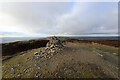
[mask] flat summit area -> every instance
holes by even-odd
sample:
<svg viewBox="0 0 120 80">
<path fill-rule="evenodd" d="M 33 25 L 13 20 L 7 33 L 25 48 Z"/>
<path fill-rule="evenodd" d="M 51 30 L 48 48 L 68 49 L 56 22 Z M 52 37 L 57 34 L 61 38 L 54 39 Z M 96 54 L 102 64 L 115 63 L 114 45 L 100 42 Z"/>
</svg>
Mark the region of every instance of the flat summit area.
<svg viewBox="0 0 120 80">
<path fill-rule="evenodd" d="M 81 42 L 78 41 L 80 40 L 66 40 L 66 38 L 62 38 L 52 37 L 50 38 L 46 38 L 48 41 L 44 47 L 39 47 L 22 51 L 20 51 L 10 55 L 9 56 L 7 51 L 6 54 L 8 55 L 3 56 L 2 73 L 2 77 L 5 78 L 118 78 L 118 68 L 119 70 L 118 63 L 118 47 L 111 46 L 97 43 L 93 42 L 89 43 Z M 8 46 L 11 44 L 7 44 Z M 4 54 L 6 53 L 1 53 Z"/>
</svg>

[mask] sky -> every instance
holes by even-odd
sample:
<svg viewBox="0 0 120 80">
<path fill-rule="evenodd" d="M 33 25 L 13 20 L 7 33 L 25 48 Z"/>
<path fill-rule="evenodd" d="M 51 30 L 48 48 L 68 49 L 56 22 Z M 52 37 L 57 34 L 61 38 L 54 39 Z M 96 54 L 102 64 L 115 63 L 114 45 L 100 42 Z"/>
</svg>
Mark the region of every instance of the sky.
<svg viewBox="0 0 120 80">
<path fill-rule="evenodd" d="M 11 37 L 14 36 L 21 37 L 32 36 L 36 36 L 41 37 L 49 35 L 84 35 L 82 36 L 88 35 L 92 35 L 96 36 L 103 35 L 117 35 L 118 31 L 118 3 L 116 2 L 3 2 L 5 3 L 0 3 L 0 36 L 4 36 L 3 37 L 7 36 Z"/>
</svg>

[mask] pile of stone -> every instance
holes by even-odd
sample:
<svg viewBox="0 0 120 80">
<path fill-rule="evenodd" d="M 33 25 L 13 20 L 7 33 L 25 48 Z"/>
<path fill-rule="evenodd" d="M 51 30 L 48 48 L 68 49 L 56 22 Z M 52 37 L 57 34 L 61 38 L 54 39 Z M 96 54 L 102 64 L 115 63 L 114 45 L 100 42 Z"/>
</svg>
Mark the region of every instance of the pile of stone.
<svg viewBox="0 0 120 80">
<path fill-rule="evenodd" d="M 57 53 L 59 52 L 57 51 L 63 50 L 64 47 L 61 42 L 57 37 L 52 37 L 48 43 L 47 42 L 46 48 L 39 51 L 40 52 L 35 52 L 34 55 L 38 57 L 36 58 L 50 58 Z"/>
</svg>

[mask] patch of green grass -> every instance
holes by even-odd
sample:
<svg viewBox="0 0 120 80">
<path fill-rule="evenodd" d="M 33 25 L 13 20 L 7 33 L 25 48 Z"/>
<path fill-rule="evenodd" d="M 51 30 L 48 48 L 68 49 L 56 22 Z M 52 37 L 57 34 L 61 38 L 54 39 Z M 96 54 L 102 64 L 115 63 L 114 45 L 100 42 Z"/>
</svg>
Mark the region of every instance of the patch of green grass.
<svg viewBox="0 0 120 80">
<path fill-rule="evenodd" d="M 95 45 L 88 43 L 79 43 L 80 46 L 87 48 L 91 50 L 96 50 L 102 52 L 109 53 L 113 55 L 118 56 L 119 52 L 118 54 L 118 48 L 110 46 L 98 44 L 93 44 Z"/>
<path fill-rule="evenodd" d="M 17 55 L 13 57 L 8 60 L 3 62 L 2 65 L 3 66 L 2 69 L 2 74 L 3 76 L 1 77 L 6 78 L 12 78 L 20 73 L 20 72 L 23 73 L 24 69 L 28 69 L 26 68 L 33 66 L 31 62 L 32 61 L 28 61 L 26 64 L 26 59 L 29 58 L 31 58 L 34 54 L 34 52 L 38 52 L 41 48 L 36 49 L 30 50 L 23 52 L 25 54 L 17 53 Z M 15 74 L 11 74 L 12 71 L 11 70 L 6 73 L 4 72 L 7 70 L 11 68 L 11 67 L 8 66 L 10 65 L 15 66 L 16 64 L 17 67 L 15 69 Z M 34 75 L 33 76 L 34 72 L 37 72 L 34 70 L 28 73 L 31 75 L 26 75 L 22 74 L 22 77 L 26 77 L 24 78 L 29 77 L 31 76 L 32 78 Z M 23 64 L 21 66 L 17 66 L 19 65 L 17 64 Z M 5 59 L 7 57 L 6 55 Z M 8 57 L 10 57 L 9 55 Z"/>
</svg>

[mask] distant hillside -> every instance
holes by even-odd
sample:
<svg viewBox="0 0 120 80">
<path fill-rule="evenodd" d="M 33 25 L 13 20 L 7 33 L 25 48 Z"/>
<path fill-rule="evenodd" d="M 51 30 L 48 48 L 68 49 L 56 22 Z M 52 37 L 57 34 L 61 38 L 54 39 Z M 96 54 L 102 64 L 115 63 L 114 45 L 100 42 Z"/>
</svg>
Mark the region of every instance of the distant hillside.
<svg viewBox="0 0 120 80">
<path fill-rule="evenodd" d="M 9 43 L 3 43 L 2 46 L 2 54 L 3 56 L 7 55 L 11 55 L 17 53 L 18 52 L 25 51 L 31 49 L 40 48 L 41 47 L 45 47 L 47 43 L 49 40 L 31 40 L 27 41 L 20 41 Z"/>
<path fill-rule="evenodd" d="M 7 43 L 19 41 L 25 41 L 33 39 L 43 39 L 45 38 L 33 37 L 2 37 L 1 40 L 2 38 L 2 43 Z"/>
<path fill-rule="evenodd" d="M 74 42 L 81 43 L 95 43 L 102 44 L 110 46 L 119 47 L 119 41 L 117 40 L 84 40 L 72 39 L 68 39 L 64 42 L 71 42 L 76 43 Z"/>
<path fill-rule="evenodd" d="M 41 47 L 45 47 L 47 43 L 51 37 L 46 38 L 42 39 L 44 40 L 38 39 L 26 41 L 20 41 L 8 43 L 3 43 L 2 46 L 2 54 L 3 56 L 15 54 L 15 53 L 25 51 L 31 49 L 40 48 Z M 95 43 L 107 45 L 117 47 L 119 47 L 119 41 L 117 40 L 81 40 L 73 38 L 63 37 L 58 37 L 61 41 L 61 42 L 65 43 L 66 42 L 70 42 L 77 43 L 75 42 L 80 43 Z"/>
<path fill-rule="evenodd" d="M 101 37 L 103 36 L 96 36 L 94 37 L 90 36 L 92 37 L 87 36 L 89 37 L 82 36 L 84 37 L 80 36 L 67 36 L 67 38 L 73 38 L 71 39 L 75 38 L 73 39 L 86 40 L 118 40 L 120 38 L 117 36 L 105 36 Z M 63 37 L 62 35 L 61 37 Z"/>
</svg>

